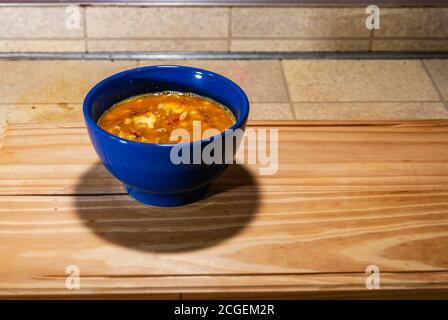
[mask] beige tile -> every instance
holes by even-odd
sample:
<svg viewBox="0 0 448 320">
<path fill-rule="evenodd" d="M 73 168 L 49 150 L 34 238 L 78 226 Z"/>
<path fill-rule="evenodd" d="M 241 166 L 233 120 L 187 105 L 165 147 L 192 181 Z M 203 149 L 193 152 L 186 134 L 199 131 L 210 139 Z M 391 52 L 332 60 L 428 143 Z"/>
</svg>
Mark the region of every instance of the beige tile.
<svg viewBox="0 0 448 320">
<path fill-rule="evenodd" d="M 129 40 L 88 40 L 88 52 L 106 52 L 110 51 L 121 52 L 139 51 L 164 52 L 196 52 L 200 51 L 204 52 L 219 51 L 227 51 L 228 47 L 228 40 L 214 40 L 211 39 L 207 40 Z"/>
<path fill-rule="evenodd" d="M 85 52 L 85 44 L 84 40 L 0 40 L 0 52 Z"/>
<path fill-rule="evenodd" d="M 77 13 L 73 11 L 66 11 L 67 6 L 55 6 L 41 7 L 37 6 L 27 7 L 21 7 L 15 6 L 13 7 L 0 7 L 0 38 L 82 38 L 84 34 L 81 7 L 79 10 L 79 25 L 73 18 L 77 17 Z"/>
<path fill-rule="evenodd" d="M 297 102 L 321 102 L 344 101 L 433 101 L 440 100 L 433 86 L 420 61 L 416 60 L 284 60 L 283 65 L 292 101 Z"/>
<path fill-rule="evenodd" d="M 132 68 L 136 66 L 136 61 L 81 61 L 77 60 L 63 61 L 47 61 L 43 60 L 37 61 L 0 61 L 0 70 L 2 70 L 2 77 L 0 77 L 0 103 L 81 103 L 89 89 L 99 81 L 112 74 L 123 70 Z"/>
<path fill-rule="evenodd" d="M 401 39 L 374 39 L 372 45 L 372 50 L 377 51 L 448 51 L 448 40 L 442 40 L 444 39 L 436 40 L 419 40 L 411 39 L 407 40 Z"/>
<path fill-rule="evenodd" d="M 9 106 L 7 105 L 0 105 L 0 149 L 2 145 L 2 140 L 5 128 L 6 128 L 7 122 L 7 118 L 9 110 Z"/>
<path fill-rule="evenodd" d="M 229 10 L 225 8 L 164 7 L 99 7 L 88 7 L 86 10 L 87 32 L 88 37 L 103 38 L 216 38 L 228 37 L 228 24 Z"/>
<path fill-rule="evenodd" d="M 254 120 L 287 120 L 294 119 L 291 108 L 290 104 L 286 103 L 251 103 L 250 108 L 249 119 Z"/>
<path fill-rule="evenodd" d="M 261 52 L 265 51 L 270 52 L 291 52 L 298 51 L 305 52 L 328 51 L 367 51 L 369 48 L 369 40 L 335 40 L 331 39 L 325 40 L 319 40 L 287 39 L 263 40 L 245 39 L 243 40 L 231 40 L 231 51 L 238 52 L 242 52 L 246 51 L 251 52 Z"/>
<path fill-rule="evenodd" d="M 54 122 L 58 123 L 63 122 L 83 122 L 82 108 L 82 104 L 74 104 L 61 103 L 57 104 L 43 104 L 35 105 L 37 104 L 21 105 L 9 105 L 8 119 L 8 123 L 49 123 Z"/>
<path fill-rule="evenodd" d="M 365 7 L 353 8 L 272 8 L 232 8 L 232 37 L 239 37 L 255 38 L 276 37 L 280 38 L 303 37 L 369 37 L 370 31 L 365 28 L 365 17 L 366 19 Z"/>
<path fill-rule="evenodd" d="M 241 86 L 245 91 L 249 98 L 253 102 L 288 102 L 286 87 L 283 80 L 280 62 L 275 60 L 194 60 L 182 61 L 142 61 L 139 65 L 169 64 L 186 65 L 206 69 L 223 75 L 230 78 Z"/>
<path fill-rule="evenodd" d="M 439 102 L 422 102 L 390 103 L 365 103 L 295 103 L 294 106 L 297 119 L 310 120 L 389 120 L 412 119 L 448 119 L 448 110 Z"/>
<path fill-rule="evenodd" d="M 380 8 L 380 30 L 375 30 L 374 37 L 448 37 L 448 8 Z"/>
<path fill-rule="evenodd" d="M 448 60 L 425 60 L 424 62 L 432 77 L 436 84 L 444 99 L 448 101 Z"/>
</svg>

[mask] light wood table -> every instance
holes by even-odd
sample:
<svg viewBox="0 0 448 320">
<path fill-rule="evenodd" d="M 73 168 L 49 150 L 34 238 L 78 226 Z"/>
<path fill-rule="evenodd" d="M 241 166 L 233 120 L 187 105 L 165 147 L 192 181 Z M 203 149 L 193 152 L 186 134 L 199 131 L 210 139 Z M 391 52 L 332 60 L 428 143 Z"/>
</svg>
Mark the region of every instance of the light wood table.
<svg viewBox="0 0 448 320">
<path fill-rule="evenodd" d="M 279 168 L 275 176 L 260 175 L 258 165 L 233 165 L 215 182 L 208 198 L 191 205 L 175 208 L 159 208 L 141 205 L 127 196 L 119 182 L 112 177 L 98 161 L 82 124 L 27 124 L 7 126 L 0 150 L 0 297 L 130 298 L 305 298 L 448 297 L 448 121 L 358 122 L 335 122 L 265 121 L 250 123 L 255 128 L 279 128 Z M 366 267 L 376 265 L 380 271 L 380 289 L 366 289 Z M 80 270 L 80 289 L 66 289 L 67 266 L 74 266 Z"/>
</svg>

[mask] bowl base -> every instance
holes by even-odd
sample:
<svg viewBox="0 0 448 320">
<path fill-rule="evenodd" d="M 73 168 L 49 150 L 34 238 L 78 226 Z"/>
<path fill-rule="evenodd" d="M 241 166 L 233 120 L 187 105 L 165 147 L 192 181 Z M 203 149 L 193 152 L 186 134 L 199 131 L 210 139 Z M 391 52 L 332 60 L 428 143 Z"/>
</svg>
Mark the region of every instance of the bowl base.
<svg viewBox="0 0 448 320">
<path fill-rule="evenodd" d="M 140 202 L 147 205 L 163 207 L 170 207 L 179 206 L 194 202 L 199 200 L 203 198 L 209 189 L 210 185 L 205 186 L 197 189 L 182 193 L 167 194 L 151 193 L 142 191 L 138 189 L 133 188 L 129 186 L 125 185 L 125 189 L 131 197 Z"/>
</svg>

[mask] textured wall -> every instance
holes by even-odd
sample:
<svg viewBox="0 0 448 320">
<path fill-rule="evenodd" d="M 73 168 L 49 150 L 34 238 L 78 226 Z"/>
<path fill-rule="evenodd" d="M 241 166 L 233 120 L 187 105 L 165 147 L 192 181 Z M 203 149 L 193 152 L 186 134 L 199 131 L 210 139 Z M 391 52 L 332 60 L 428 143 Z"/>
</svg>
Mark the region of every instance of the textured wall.
<svg viewBox="0 0 448 320">
<path fill-rule="evenodd" d="M 47 52 L 152 51 L 204 52 L 211 51 L 401 51 L 448 51 L 448 8 L 381 8 L 380 30 L 368 30 L 365 26 L 366 13 L 364 7 L 181 7 L 97 6 L 79 7 L 79 25 L 74 19 L 78 13 L 64 6 L 2 6 L 0 10 L 0 52 Z"/>
</svg>

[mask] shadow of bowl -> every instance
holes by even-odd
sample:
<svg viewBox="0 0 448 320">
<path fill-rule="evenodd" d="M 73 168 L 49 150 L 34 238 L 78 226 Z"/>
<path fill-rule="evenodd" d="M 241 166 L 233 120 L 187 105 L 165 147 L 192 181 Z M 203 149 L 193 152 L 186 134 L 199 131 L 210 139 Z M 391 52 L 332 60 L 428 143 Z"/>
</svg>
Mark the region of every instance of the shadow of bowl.
<svg viewBox="0 0 448 320">
<path fill-rule="evenodd" d="M 252 175 L 243 165 L 230 165 L 225 172 L 214 182 L 207 196 L 203 199 L 194 203 L 180 207 L 166 208 L 147 206 L 132 199 L 125 192 L 119 193 L 120 187 L 114 183 L 110 188 L 115 194 L 102 194 L 76 197 L 76 203 L 77 213 L 87 226 L 99 236 L 117 245 L 147 252 L 172 253 L 194 251 L 214 246 L 236 235 L 248 225 L 256 213 L 259 206 L 259 190 L 255 179 Z M 83 194 L 92 193 L 92 186 L 98 185 L 98 180 L 102 180 L 104 184 L 110 184 L 112 176 L 98 163 L 85 173 L 77 187 L 76 194 Z"/>
</svg>

